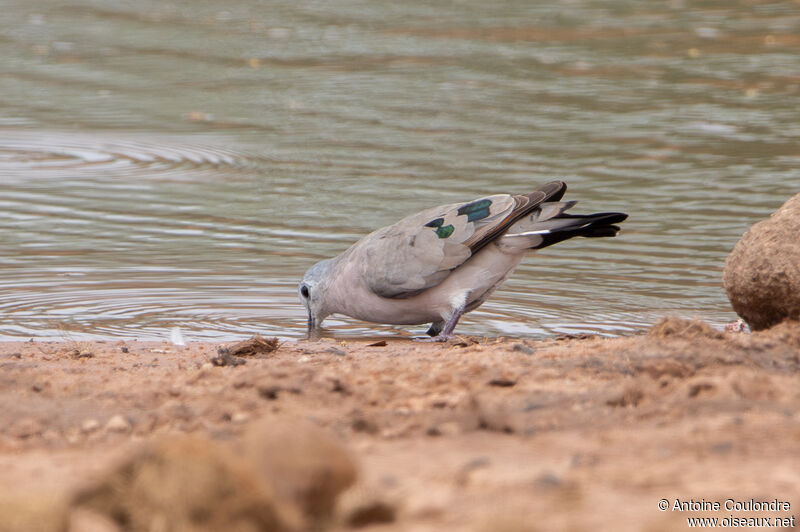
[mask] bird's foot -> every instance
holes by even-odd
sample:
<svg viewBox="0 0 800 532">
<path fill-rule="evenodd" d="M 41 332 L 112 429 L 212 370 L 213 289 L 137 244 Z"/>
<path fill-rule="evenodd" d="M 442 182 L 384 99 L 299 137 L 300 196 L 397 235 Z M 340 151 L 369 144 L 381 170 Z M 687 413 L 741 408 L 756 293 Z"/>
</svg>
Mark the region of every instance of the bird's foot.
<svg viewBox="0 0 800 532">
<path fill-rule="evenodd" d="M 456 335 L 448 335 L 440 334 L 433 337 L 422 337 L 414 338 L 414 341 L 427 343 L 431 343 L 435 342 L 440 343 L 448 342 L 448 341 L 456 339 Z"/>
<path fill-rule="evenodd" d="M 480 343 L 480 341 L 474 337 L 462 336 L 453 334 L 447 335 L 441 334 L 434 337 L 418 337 L 413 339 L 413 341 L 430 343 L 434 342 L 439 343 L 446 343 L 451 346 L 464 347 Z"/>
</svg>

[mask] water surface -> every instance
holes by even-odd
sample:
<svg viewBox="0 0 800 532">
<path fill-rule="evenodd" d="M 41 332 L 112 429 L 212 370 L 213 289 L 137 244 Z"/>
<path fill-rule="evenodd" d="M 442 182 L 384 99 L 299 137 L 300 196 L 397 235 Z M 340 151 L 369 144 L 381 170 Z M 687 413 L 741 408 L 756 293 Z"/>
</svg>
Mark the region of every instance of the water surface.
<svg viewBox="0 0 800 532">
<path fill-rule="evenodd" d="M 724 259 L 741 234 L 800 189 L 800 5 L 796 2 L 522 2 L 283 2 L 229 1 L 141 2 L 6 0 L 0 24 L 0 338 L 64 336 L 166 338 L 177 325 L 187 339 L 234 338 L 257 332 L 288 338 L 303 336 L 306 316 L 296 296 L 296 282 L 313 262 L 339 253 L 360 236 L 422 208 L 502 192 L 523 192 L 552 179 L 566 179 L 578 211 L 625 211 L 631 215 L 618 239 L 572 240 L 531 257 L 488 303 L 462 320 L 459 333 L 532 336 L 560 333 L 622 334 L 640 330 L 665 313 L 701 317 L 717 325 L 735 319 L 720 282 Z M 337 335 L 405 334 L 425 327 L 392 328 L 336 318 L 326 322 Z"/>
</svg>

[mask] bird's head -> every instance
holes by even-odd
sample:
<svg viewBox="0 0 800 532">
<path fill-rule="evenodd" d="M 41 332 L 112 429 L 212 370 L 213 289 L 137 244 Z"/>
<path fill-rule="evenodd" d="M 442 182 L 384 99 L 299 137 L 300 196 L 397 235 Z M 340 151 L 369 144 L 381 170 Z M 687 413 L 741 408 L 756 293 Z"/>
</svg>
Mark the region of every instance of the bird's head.
<svg viewBox="0 0 800 532">
<path fill-rule="evenodd" d="M 319 262 L 313 266 L 306 272 L 301 281 L 298 288 L 300 298 L 305 306 L 308 313 L 308 331 L 309 335 L 317 332 L 320 328 L 323 321 L 330 313 L 326 307 L 326 292 L 329 282 L 329 277 L 333 264 L 333 259 L 327 259 Z"/>
</svg>

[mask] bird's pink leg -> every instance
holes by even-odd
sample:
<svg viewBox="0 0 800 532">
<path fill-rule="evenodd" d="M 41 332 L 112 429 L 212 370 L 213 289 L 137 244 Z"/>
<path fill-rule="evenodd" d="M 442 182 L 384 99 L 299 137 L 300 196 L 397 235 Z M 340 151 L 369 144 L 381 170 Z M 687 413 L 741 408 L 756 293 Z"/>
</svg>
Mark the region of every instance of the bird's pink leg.
<svg viewBox="0 0 800 532">
<path fill-rule="evenodd" d="M 433 337 L 416 339 L 416 341 L 425 342 L 445 342 L 453 338 L 454 338 L 453 332 L 461 316 L 464 314 L 465 306 L 462 304 L 455 308 L 452 313 L 445 322 L 444 326 L 439 334 Z"/>
</svg>

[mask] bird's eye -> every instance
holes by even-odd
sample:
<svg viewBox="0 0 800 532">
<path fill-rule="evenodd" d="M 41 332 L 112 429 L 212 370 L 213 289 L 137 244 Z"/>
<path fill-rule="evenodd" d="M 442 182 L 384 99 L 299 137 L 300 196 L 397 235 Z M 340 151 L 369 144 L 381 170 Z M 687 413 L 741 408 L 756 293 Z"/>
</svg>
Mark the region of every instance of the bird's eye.
<svg viewBox="0 0 800 532">
<path fill-rule="evenodd" d="M 310 296 L 310 292 L 308 286 L 306 285 L 302 285 L 300 289 L 300 294 L 301 292 L 302 297 L 307 298 Z"/>
</svg>

